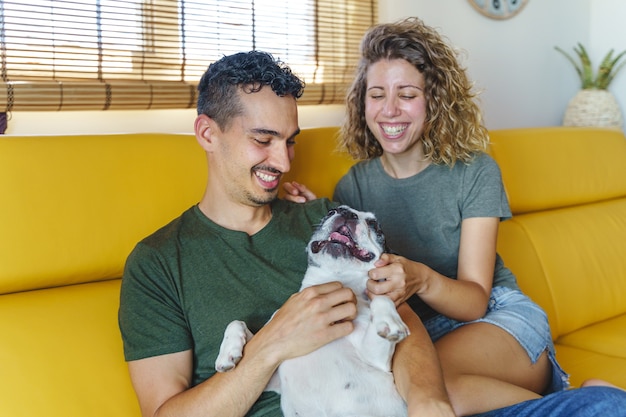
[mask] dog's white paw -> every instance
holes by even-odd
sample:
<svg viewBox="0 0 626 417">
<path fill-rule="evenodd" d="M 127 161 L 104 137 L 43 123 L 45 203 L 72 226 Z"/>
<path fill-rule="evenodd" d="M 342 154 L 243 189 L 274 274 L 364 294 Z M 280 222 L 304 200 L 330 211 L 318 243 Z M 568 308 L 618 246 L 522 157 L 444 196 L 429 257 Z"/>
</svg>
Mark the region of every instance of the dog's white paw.
<svg viewBox="0 0 626 417">
<path fill-rule="evenodd" d="M 224 338 L 220 347 L 219 353 L 215 362 L 215 367 L 218 372 L 225 372 L 234 368 L 242 358 L 243 353 L 243 349 L 248 340 L 252 337 L 252 333 L 248 329 L 246 325 L 243 321 L 232 321 L 227 327 L 224 333 Z"/>
<path fill-rule="evenodd" d="M 390 298 L 383 296 L 375 296 L 370 303 L 371 314 L 371 318 L 374 328 L 379 336 L 391 342 L 398 342 L 407 337 L 410 333 L 408 328 L 399 315 L 393 302 Z"/>
<path fill-rule="evenodd" d="M 399 342 L 408 336 L 410 332 L 408 328 L 402 320 L 398 317 L 389 315 L 376 317 L 374 323 L 377 334 L 391 342 Z"/>
</svg>

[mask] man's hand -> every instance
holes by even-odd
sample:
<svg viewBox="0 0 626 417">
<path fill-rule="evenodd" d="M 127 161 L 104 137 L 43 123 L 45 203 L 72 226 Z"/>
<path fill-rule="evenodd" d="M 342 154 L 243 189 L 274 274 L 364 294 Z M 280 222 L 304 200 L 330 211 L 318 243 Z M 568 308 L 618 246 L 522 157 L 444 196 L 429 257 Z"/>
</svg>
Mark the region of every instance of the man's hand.
<svg viewBox="0 0 626 417">
<path fill-rule="evenodd" d="M 273 360 L 278 364 L 287 359 L 307 354 L 334 340 L 347 335 L 353 331 L 353 320 L 356 316 L 357 311 L 355 294 L 349 288 L 345 288 L 338 282 L 332 282 L 306 288 L 290 297 L 267 324 L 253 337 L 251 342 L 262 340 L 263 346 L 267 348 L 267 354 L 278 355 Z"/>
</svg>

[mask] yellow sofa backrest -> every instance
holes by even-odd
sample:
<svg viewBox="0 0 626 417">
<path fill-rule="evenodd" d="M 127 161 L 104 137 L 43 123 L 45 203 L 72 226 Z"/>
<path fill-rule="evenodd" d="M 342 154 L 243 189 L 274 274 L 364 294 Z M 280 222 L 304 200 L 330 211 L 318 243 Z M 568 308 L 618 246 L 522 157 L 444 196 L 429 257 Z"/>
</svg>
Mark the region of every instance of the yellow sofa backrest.
<svg viewBox="0 0 626 417">
<path fill-rule="evenodd" d="M 204 154 L 192 135 L 146 134 L 121 134 L 117 135 L 46 136 L 30 137 L 0 137 L 0 254 L 0 294 L 42 288 L 74 284 L 120 277 L 126 257 L 136 242 L 201 198 L 206 178 L 206 164 Z"/>
<path fill-rule="evenodd" d="M 498 252 L 516 275 L 523 290 L 543 307 L 548 314 L 554 339 L 584 326 L 626 313 L 626 140 L 621 132 L 603 129 L 554 127 L 556 128 L 516 129 L 491 132 L 491 153 L 499 164 L 514 216 L 500 225 Z"/>
<path fill-rule="evenodd" d="M 339 150 L 337 146 L 337 140 L 339 133 L 339 127 L 322 127 L 305 129 L 296 137 L 295 156 L 290 171 L 284 177 L 284 181 L 290 181 L 294 180 L 305 185 L 319 197 L 332 198 L 335 186 L 339 180 L 355 162 L 348 154 Z"/>
<path fill-rule="evenodd" d="M 512 210 L 514 214 L 571 206 L 626 196 L 626 166 L 624 159 L 626 152 L 626 143 L 622 132 L 610 129 L 586 128 L 546 127 L 538 128 L 495 130 L 490 132 L 491 140 L 490 152 L 500 165 Z"/>
</svg>

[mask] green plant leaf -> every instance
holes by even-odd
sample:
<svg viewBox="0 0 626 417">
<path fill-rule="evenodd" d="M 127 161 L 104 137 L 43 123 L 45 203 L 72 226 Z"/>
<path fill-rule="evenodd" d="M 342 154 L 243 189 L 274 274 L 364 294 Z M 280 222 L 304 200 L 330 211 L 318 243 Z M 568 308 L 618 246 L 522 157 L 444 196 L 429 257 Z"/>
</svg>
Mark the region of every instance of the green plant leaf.
<svg viewBox="0 0 626 417">
<path fill-rule="evenodd" d="M 606 89 L 607 84 L 607 80 L 609 79 L 611 71 L 613 64 L 611 63 L 612 59 L 612 55 L 614 51 L 611 49 L 606 55 L 599 66 L 597 76 L 595 82 L 595 86 L 600 89 Z"/>
<path fill-rule="evenodd" d="M 572 64 L 574 67 L 582 83 L 583 79 L 583 70 L 570 54 L 569 54 L 559 47 L 555 45 L 555 49 L 565 56 Z"/>
<path fill-rule="evenodd" d="M 583 72 L 582 79 L 582 89 L 590 88 L 594 88 L 595 86 L 593 70 L 590 59 L 586 50 L 582 44 L 578 43 L 577 45 L 578 49 L 574 48 L 578 55 L 580 59 Z"/>
<path fill-rule="evenodd" d="M 612 49 L 607 53 L 598 68 L 598 73 L 594 76 L 593 68 L 588 54 L 582 43 L 578 43 L 573 49 L 577 56 L 580 62 L 578 62 L 569 54 L 557 46 L 554 48 L 565 56 L 573 65 L 581 81 L 581 87 L 584 89 L 592 88 L 607 89 L 609 85 L 617 73 L 626 65 L 626 61 L 619 63 L 622 58 L 626 57 L 626 50 L 613 57 L 614 50 Z"/>
<path fill-rule="evenodd" d="M 606 81 L 606 86 L 604 87 L 605 89 L 609 87 L 608 86 L 612 81 L 616 74 L 625 66 L 626 66 L 626 61 L 625 61 L 613 68 L 613 70 L 607 78 Z"/>
</svg>

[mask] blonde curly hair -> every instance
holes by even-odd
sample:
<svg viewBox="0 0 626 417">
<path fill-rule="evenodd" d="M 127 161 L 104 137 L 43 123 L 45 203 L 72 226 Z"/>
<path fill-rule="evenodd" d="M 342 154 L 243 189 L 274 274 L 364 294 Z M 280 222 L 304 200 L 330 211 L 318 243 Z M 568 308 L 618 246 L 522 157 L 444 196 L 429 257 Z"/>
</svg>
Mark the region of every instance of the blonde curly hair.
<svg viewBox="0 0 626 417">
<path fill-rule="evenodd" d="M 358 65 L 355 78 L 347 94 L 346 119 L 341 129 L 340 146 L 346 149 L 354 159 L 371 159 L 382 155 L 382 148 L 368 127 L 365 118 L 365 97 L 367 85 L 367 71 L 372 64 L 385 59 L 404 59 L 415 67 L 425 78 L 426 117 L 421 142 L 425 156 L 436 164 L 445 164 L 452 166 L 458 161 L 469 163 L 476 153 L 485 151 L 489 142 L 488 130 L 483 126 L 480 108 L 475 101 L 476 95 L 472 90 L 472 86 L 465 72 L 458 62 L 456 53 L 444 40 L 436 30 L 426 25 L 419 18 L 408 18 L 397 22 L 372 26 L 365 35 L 361 43 L 361 58 Z"/>
</svg>

